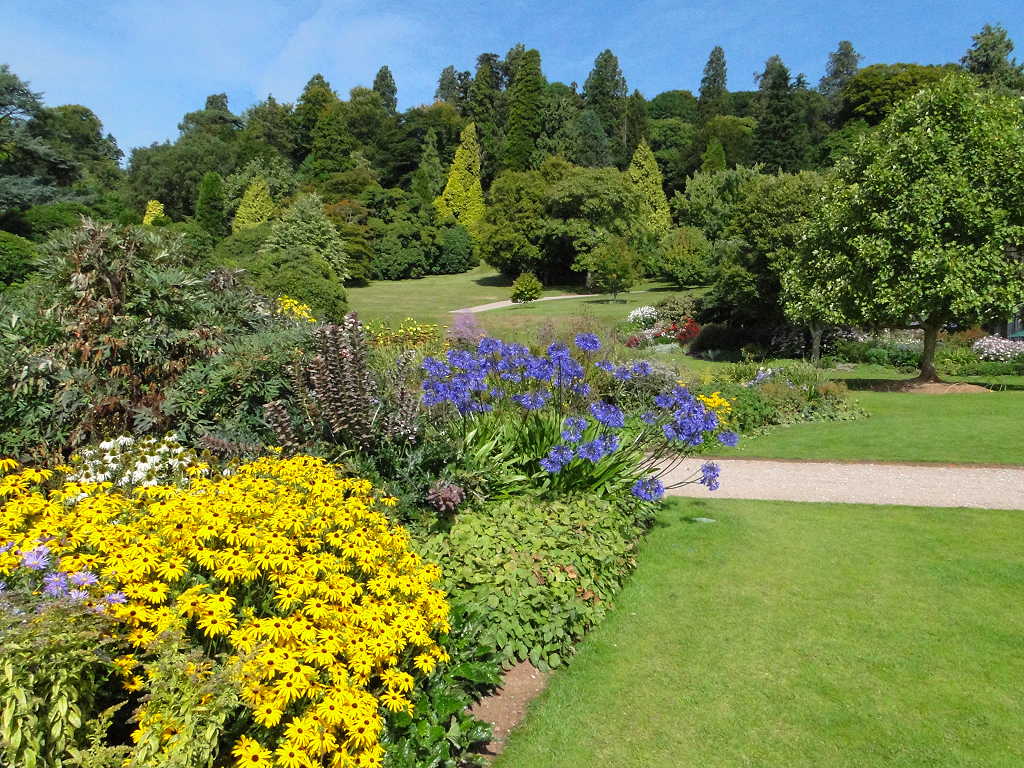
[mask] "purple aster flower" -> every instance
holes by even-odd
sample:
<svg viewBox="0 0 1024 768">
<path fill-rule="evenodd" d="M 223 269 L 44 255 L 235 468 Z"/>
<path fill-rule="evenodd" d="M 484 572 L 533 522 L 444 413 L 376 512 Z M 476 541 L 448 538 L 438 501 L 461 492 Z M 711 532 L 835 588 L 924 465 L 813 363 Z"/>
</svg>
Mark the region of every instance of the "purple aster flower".
<svg viewBox="0 0 1024 768">
<path fill-rule="evenodd" d="M 67 594 L 68 599 L 77 602 L 81 602 L 87 600 L 89 596 L 88 592 L 82 589 L 70 589 Z"/>
<path fill-rule="evenodd" d="M 590 333 L 582 333 L 576 335 L 574 341 L 575 345 L 580 349 L 586 352 L 595 352 L 601 350 L 601 343 L 599 338 L 596 334 Z"/>
<path fill-rule="evenodd" d="M 0 546 L 0 554 L 5 553 L 14 547 L 14 541 L 9 541 L 4 544 Z"/>
<path fill-rule="evenodd" d="M 701 476 L 698 482 L 703 485 L 707 486 L 709 491 L 715 491 L 720 487 L 719 482 L 720 466 L 712 462 L 706 462 L 701 467 Z"/>
<path fill-rule="evenodd" d="M 44 545 L 39 545 L 34 549 L 22 555 L 21 561 L 23 566 L 33 570 L 43 570 L 49 566 L 49 548 Z"/>
<path fill-rule="evenodd" d="M 88 571 L 80 571 L 70 575 L 68 579 L 70 583 L 78 587 L 85 587 L 92 586 L 98 583 L 98 579 L 96 575 Z"/>
<path fill-rule="evenodd" d="M 107 594 L 104 598 L 104 601 L 109 604 L 123 604 L 128 600 L 124 592 L 116 591 Z"/>
<path fill-rule="evenodd" d="M 6 582 L 2 581 L 0 581 L 0 593 L 7 591 L 7 586 Z"/>
<path fill-rule="evenodd" d="M 723 431 L 718 436 L 718 440 L 723 446 L 730 447 L 736 447 L 739 442 L 739 436 L 736 432 L 730 431 Z"/>
<path fill-rule="evenodd" d="M 601 401 L 591 404 L 590 409 L 591 413 L 597 421 L 606 426 L 614 428 L 620 428 L 624 426 L 625 422 L 624 412 L 615 405 Z"/>
<path fill-rule="evenodd" d="M 68 580 L 65 574 L 60 572 L 55 571 L 46 574 L 43 578 L 43 593 L 51 597 L 61 597 L 66 594 L 68 585 Z"/>
<path fill-rule="evenodd" d="M 664 494 L 664 486 L 658 478 L 654 477 L 643 479 L 638 479 L 632 487 L 632 492 L 634 496 L 646 501 L 655 501 L 661 499 Z"/>
</svg>

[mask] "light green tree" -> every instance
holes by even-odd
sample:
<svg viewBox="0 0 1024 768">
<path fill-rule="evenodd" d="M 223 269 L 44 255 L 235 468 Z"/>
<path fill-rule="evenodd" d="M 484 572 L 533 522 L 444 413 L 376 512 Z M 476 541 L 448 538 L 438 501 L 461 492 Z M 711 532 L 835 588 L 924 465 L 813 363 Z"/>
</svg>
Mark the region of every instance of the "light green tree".
<svg viewBox="0 0 1024 768">
<path fill-rule="evenodd" d="M 587 272 L 587 286 L 599 293 L 610 294 L 613 301 L 617 299 L 618 294 L 630 290 L 636 283 L 641 273 L 640 259 L 625 237 L 610 237 L 587 254 L 580 255 L 572 269 Z"/>
<path fill-rule="evenodd" d="M 1024 303 L 1024 118 L 1014 99 L 979 90 L 969 77 L 952 76 L 899 104 L 876 130 L 866 135 L 838 165 L 783 278 L 783 304 L 790 317 L 806 322 L 839 322 L 892 327 L 919 326 L 924 333 L 920 380 L 936 380 L 934 357 L 939 331 L 948 323 L 971 324 L 1004 319 Z"/>
<path fill-rule="evenodd" d="M 658 238 L 665 236 L 671 225 L 671 217 L 667 199 L 664 193 L 662 176 L 653 153 L 645 141 L 641 141 L 633 155 L 627 174 L 628 181 L 637 194 L 639 221 L 641 228 L 646 232 Z"/>
<path fill-rule="evenodd" d="M 480 228 L 486 210 L 480 176 L 480 151 L 474 124 L 470 122 L 461 133 L 461 142 L 456 151 L 444 190 L 434 201 L 435 208 L 442 218 L 455 218 L 476 240 L 479 236 Z"/>
<path fill-rule="evenodd" d="M 236 233 L 241 230 L 258 226 L 269 219 L 275 213 L 275 206 L 270 194 L 266 180 L 262 177 L 257 177 L 247 187 L 232 222 L 232 232 Z"/>
<path fill-rule="evenodd" d="M 707 146 L 701 157 L 700 173 L 714 173 L 725 170 L 726 166 L 725 152 L 722 143 L 718 138 L 713 136 L 709 141 Z"/>
<path fill-rule="evenodd" d="M 322 257 L 330 264 L 338 279 L 342 281 L 348 278 L 348 261 L 342 238 L 324 211 L 322 202 L 318 195 L 312 193 L 299 196 L 273 225 L 269 236 L 260 249 L 261 253 L 269 253 L 277 251 L 296 251 L 312 256 Z"/>
</svg>

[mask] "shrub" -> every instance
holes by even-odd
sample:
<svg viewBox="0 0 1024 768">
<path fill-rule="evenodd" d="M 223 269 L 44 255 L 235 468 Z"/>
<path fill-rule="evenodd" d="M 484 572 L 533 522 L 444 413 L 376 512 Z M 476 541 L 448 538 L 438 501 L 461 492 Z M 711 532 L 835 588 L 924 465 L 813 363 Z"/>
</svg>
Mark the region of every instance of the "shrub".
<svg viewBox="0 0 1024 768">
<path fill-rule="evenodd" d="M 650 305 L 646 305 L 635 308 L 627 316 L 627 322 L 636 326 L 643 328 L 648 328 L 654 325 L 658 318 L 658 312 L 656 308 Z"/>
<path fill-rule="evenodd" d="M 129 765 L 154 765 L 158 755 L 169 761 L 195 748 L 192 726 L 210 760 L 215 747 L 246 759 L 255 754 L 267 765 L 275 753 L 282 764 L 299 764 L 298 755 L 379 767 L 385 730 L 401 711 L 412 715 L 414 692 L 448 657 L 437 638 L 450 629 L 446 599 L 437 586 L 441 571 L 409 550 L 407 532 L 391 524 L 381 510 L 392 501 L 379 496 L 365 479 L 338 479 L 336 468 L 310 456 L 288 459 L 266 458 L 240 466 L 228 476 L 201 477 L 198 467 L 185 487 L 153 486 L 128 496 L 102 485 L 65 483 L 48 471 L 27 470 L 0 480 L 5 505 L 0 520 L 0 539 L 11 543 L 0 556 L 0 570 L 14 590 L 30 594 L 44 587 L 53 598 L 100 610 L 112 619 L 110 635 L 134 649 L 115 661 L 126 690 L 142 693 Z M 64 667 L 45 665 L 34 670 L 43 690 L 60 682 Z M 186 656 L 168 661 L 159 638 L 179 636 Z M 228 670 L 218 679 L 216 671 L 222 652 L 237 658 L 237 675 Z"/>
<path fill-rule="evenodd" d="M 1020 357 L 1024 357 L 1024 340 L 1017 341 L 995 336 L 987 336 L 974 342 L 972 349 L 980 359 L 990 361 L 1008 361 Z"/>
<path fill-rule="evenodd" d="M 461 226 L 444 228 L 440 243 L 440 252 L 433 271 L 438 274 L 452 274 L 464 272 L 476 266 L 478 262 L 474 254 L 473 241 L 467 230 Z"/>
<path fill-rule="evenodd" d="M 159 226 L 169 221 L 164 213 L 164 207 L 162 203 L 157 200 L 151 200 L 147 203 L 142 222 L 144 226 L 152 225 Z"/>
<path fill-rule="evenodd" d="M 255 259 L 261 247 L 270 234 L 270 224 L 265 223 L 261 225 L 242 229 L 231 234 L 219 242 L 210 253 L 208 257 L 209 266 L 243 269 Z"/>
<path fill-rule="evenodd" d="M 612 237 L 585 254 L 581 254 L 573 265 L 574 270 L 587 272 L 587 286 L 601 294 L 611 294 L 613 301 L 619 293 L 629 291 L 640 277 L 641 271 L 638 255 L 624 237 Z"/>
<path fill-rule="evenodd" d="M 270 233 L 260 248 L 261 255 L 271 255 L 277 252 L 302 253 L 312 262 L 322 260 L 330 266 L 337 280 L 342 281 L 348 277 L 348 264 L 342 241 L 333 224 L 324 212 L 321 199 L 313 193 L 299 197 L 272 225 Z"/>
<path fill-rule="evenodd" d="M 82 203 L 63 201 L 65 202 L 50 203 L 34 206 L 19 214 L 20 224 L 24 229 L 24 236 L 38 243 L 44 242 L 53 234 L 62 230 L 74 229 L 80 226 L 83 217 L 92 215 L 90 208 Z"/>
<path fill-rule="evenodd" d="M 702 326 L 700 334 L 690 343 L 689 353 L 696 356 L 710 356 L 716 352 L 727 351 L 738 351 L 751 337 L 745 329 L 718 323 L 709 323 Z"/>
<path fill-rule="evenodd" d="M 670 231 L 661 242 L 661 260 L 658 268 L 662 275 L 682 287 L 706 284 L 711 276 L 710 260 L 711 248 L 707 239 L 698 227 L 682 227 Z"/>
<path fill-rule="evenodd" d="M 672 295 L 658 302 L 655 306 L 657 313 L 657 320 L 667 323 L 677 322 L 688 317 L 697 317 L 700 309 L 700 302 L 698 298 L 688 295 Z"/>
<path fill-rule="evenodd" d="M 263 177 L 256 177 L 247 186 L 232 220 L 231 229 L 233 234 L 249 228 L 256 227 L 266 222 L 274 215 L 276 208 L 266 181 Z"/>
<path fill-rule="evenodd" d="M 11 233 L 0 231 L 0 289 L 19 282 L 33 270 L 36 251 L 33 243 L 26 239 Z"/>
<path fill-rule="evenodd" d="M 541 297 L 543 292 L 543 286 L 534 274 L 529 272 L 521 273 L 512 284 L 511 299 L 514 303 L 527 303 L 535 301 Z"/>
<path fill-rule="evenodd" d="M 448 533 L 433 538 L 425 547 L 430 556 L 445 564 L 445 587 L 451 594 L 480 608 L 485 624 L 482 640 L 497 648 L 504 664 L 509 667 L 518 660 L 528 660 L 541 669 L 560 666 L 574 651 L 574 646 L 589 628 L 598 623 L 612 606 L 610 602 L 635 564 L 634 547 L 650 519 L 649 508 L 625 499 L 599 501 L 587 498 L 540 502 L 526 497 L 485 504 L 460 515 Z"/>
</svg>

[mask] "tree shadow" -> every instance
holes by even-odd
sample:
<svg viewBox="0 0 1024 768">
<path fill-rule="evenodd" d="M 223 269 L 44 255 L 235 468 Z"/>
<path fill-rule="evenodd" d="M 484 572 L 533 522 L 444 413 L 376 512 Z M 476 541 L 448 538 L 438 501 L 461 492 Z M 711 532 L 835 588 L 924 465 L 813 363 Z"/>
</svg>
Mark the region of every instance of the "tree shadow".
<svg viewBox="0 0 1024 768">
<path fill-rule="evenodd" d="M 512 281 L 508 276 L 498 273 L 500 274 L 488 275 L 473 279 L 477 284 L 484 287 L 511 287 Z"/>
</svg>

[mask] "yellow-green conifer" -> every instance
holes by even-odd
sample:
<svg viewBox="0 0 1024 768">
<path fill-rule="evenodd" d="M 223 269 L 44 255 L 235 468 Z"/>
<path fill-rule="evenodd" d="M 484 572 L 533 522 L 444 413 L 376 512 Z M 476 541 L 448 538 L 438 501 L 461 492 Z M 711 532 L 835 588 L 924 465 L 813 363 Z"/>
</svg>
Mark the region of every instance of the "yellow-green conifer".
<svg viewBox="0 0 1024 768">
<path fill-rule="evenodd" d="M 469 123 L 462 132 L 460 144 L 456 151 L 444 190 L 434 203 L 436 209 L 441 218 L 454 217 L 476 240 L 485 212 L 485 206 L 480 174 L 480 150 L 474 123 Z"/>
<path fill-rule="evenodd" d="M 261 176 L 254 179 L 245 190 L 232 223 L 232 232 L 236 233 L 244 229 L 255 227 L 268 220 L 274 214 L 274 205 L 266 180 Z"/>
<path fill-rule="evenodd" d="M 663 178 L 652 151 L 645 141 L 641 141 L 633 155 L 627 174 L 629 182 L 637 192 L 640 222 L 646 231 L 660 238 L 667 233 L 671 225 L 671 217 L 668 202 L 663 189 Z"/>
<path fill-rule="evenodd" d="M 145 212 L 142 221 L 143 225 L 152 225 L 156 219 L 164 217 L 164 207 L 162 203 L 157 200 L 150 200 L 147 204 Z"/>
</svg>

